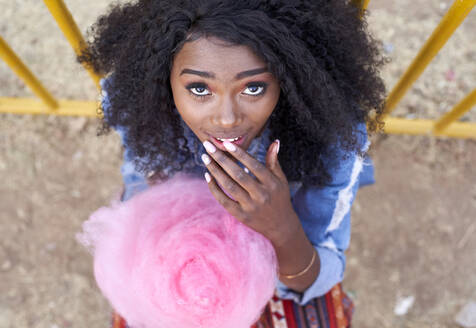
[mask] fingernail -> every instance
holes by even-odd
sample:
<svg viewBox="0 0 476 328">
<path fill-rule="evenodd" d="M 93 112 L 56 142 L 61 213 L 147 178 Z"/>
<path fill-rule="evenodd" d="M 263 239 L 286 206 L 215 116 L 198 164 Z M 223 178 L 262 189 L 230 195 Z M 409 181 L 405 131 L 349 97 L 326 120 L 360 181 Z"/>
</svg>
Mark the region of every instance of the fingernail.
<svg viewBox="0 0 476 328">
<path fill-rule="evenodd" d="M 236 146 L 230 142 L 226 141 L 224 141 L 223 144 L 226 149 L 231 152 L 234 152 L 236 150 Z"/>
<path fill-rule="evenodd" d="M 211 178 L 209 173 L 207 171 L 205 174 L 205 178 L 208 184 L 211 180 Z"/>
<path fill-rule="evenodd" d="M 245 166 L 244 171 L 247 173 L 249 173 L 249 171 Z"/>
<path fill-rule="evenodd" d="M 277 142 L 276 153 L 277 155 L 279 153 L 280 143 L 280 141 L 281 140 L 277 139 L 274 141 Z"/>
<path fill-rule="evenodd" d="M 216 150 L 215 146 L 212 143 L 208 141 L 204 141 L 203 144 L 208 153 L 214 153 Z"/>
<path fill-rule="evenodd" d="M 209 156 L 206 154 L 202 154 L 201 158 L 202 160 L 205 164 L 206 165 L 210 164 L 211 160 Z"/>
</svg>

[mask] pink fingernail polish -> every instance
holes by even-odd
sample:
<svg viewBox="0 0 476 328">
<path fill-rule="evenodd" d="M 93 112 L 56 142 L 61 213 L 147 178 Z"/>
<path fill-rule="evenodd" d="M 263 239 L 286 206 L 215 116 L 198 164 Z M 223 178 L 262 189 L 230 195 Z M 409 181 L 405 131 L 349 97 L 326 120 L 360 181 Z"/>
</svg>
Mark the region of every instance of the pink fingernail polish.
<svg viewBox="0 0 476 328">
<path fill-rule="evenodd" d="M 202 153 L 201 158 L 205 165 L 206 165 L 210 164 L 211 160 L 209 156 L 207 154 L 203 154 Z"/>
<path fill-rule="evenodd" d="M 211 180 L 211 178 L 209 173 L 207 171 L 205 174 L 205 178 L 208 184 Z"/>
<path fill-rule="evenodd" d="M 216 150 L 215 146 L 210 142 L 206 140 L 206 141 L 203 142 L 203 144 L 208 153 L 214 153 Z"/>
<path fill-rule="evenodd" d="M 230 142 L 226 141 L 224 141 L 223 144 L 226 149 L 231 152 L 237 151 L 236 150 L 236 146 Z"/>
</svg>

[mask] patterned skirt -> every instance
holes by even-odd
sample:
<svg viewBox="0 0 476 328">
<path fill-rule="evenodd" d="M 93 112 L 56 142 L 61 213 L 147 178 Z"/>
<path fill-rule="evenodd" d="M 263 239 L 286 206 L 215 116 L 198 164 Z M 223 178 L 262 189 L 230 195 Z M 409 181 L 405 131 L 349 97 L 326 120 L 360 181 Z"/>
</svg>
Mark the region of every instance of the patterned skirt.
<svg viewBox="0 0 476 328">
<path fill-rule="evenodd" d="M 269 302 L 259 320 L 250 328 L 349 328 L 354 308 L 352 300 L 343 292 L 340 283 L 331 289 L 328 293 L 321 297 L 310 300 L 307 304 L 301 306 L 291 300 L 280 299 L 275 295 Z M 117 313 L 113 313 L 111 328 L 134 328 L 128 326 L 124 319 L 120 317 Z"/>
</svg>

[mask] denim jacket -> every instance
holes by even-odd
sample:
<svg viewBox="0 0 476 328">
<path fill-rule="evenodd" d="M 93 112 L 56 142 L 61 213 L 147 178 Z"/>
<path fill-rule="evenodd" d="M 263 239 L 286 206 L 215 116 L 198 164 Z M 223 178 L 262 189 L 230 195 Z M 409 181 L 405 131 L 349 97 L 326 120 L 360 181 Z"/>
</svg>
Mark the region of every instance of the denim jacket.
<svg viewBox="0 0 476 328">
<path fill-rule="evenodd" d="M 349 246 L 351 230 L 351 223 L 350 219 L 351 207 L 357 191 L 362 186 L 374 183 L 374 170 L 372 161 L 369 156 L 362 157 L 352 153 L 336 167 L 330 170 L 331 182 L 324 187 L 304 187 L 300 181 L 289 182 L 292 205 L 300 220 L 307 236 L 319 254 L 321 266 L 317 279 L 303 292 L 296 292 L 279 281 L 276 287 L 278 296 L 285 299 L 291 299 L 302 306 L 313 298 L 321 296 L 328 292 L 334 285 L 342 281 L 344 273 L 346 261 L 344 252 Z M 119 133 L 124 145 L 124 161 L 121 168 L 125 189 L 122 200 L 127 200 L 148 187 L 146 177 L 135 169 L 133 162 L 133 156 L 125 143 L 126 130 L 120 126 L 114 126 L 115 130 Z M 194 155 L 188 163 L 189 170 L 202 176 L 206 169 L 200 157 L 205 151 L 203 145 L 188 127 L 183 122 L 184 134 Z M 247 151 L 259 161 L 265 163 L 266 152 L 271 142 L 269 138 L 269 131 L 266 127 L 261 135 L 253 140 Z M 107 80 L 100 80 L 103 88 L 102 108 L 106 112 L 110 107 L 109 99 L 107 95 Z M 369 144 L 365 124 L 361 124 L 357 127 L 361 133 L 365 145 L 363 150 L 367 151 Z"/>
</svg>

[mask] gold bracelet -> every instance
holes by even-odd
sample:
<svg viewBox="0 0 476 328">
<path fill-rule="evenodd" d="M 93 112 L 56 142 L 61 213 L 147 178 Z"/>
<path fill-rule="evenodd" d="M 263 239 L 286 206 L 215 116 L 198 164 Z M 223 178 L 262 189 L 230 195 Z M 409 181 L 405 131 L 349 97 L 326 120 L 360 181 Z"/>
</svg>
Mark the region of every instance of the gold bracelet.
<svg viewBox="0 0 476 328">
<path fill-rule="evenodd" d="M 291 279 L 295 278 L 304 274 L 311 268 L 313 263 L 314 263 L 317 253 L 314 249 L 313 256 L 310 263 L 305 269 L 300 272 L 296 274 L 291 275 L 287 275 L 279 274 L 283 277 L 287 279 Z"/>
</svg>

